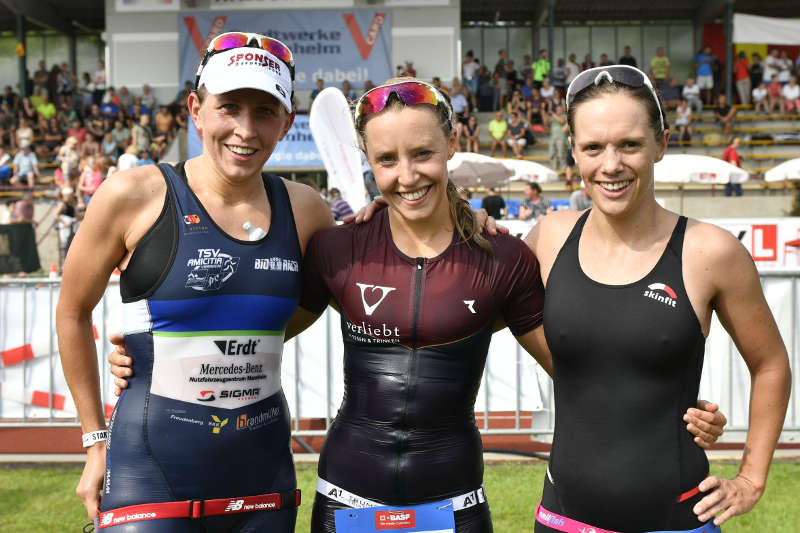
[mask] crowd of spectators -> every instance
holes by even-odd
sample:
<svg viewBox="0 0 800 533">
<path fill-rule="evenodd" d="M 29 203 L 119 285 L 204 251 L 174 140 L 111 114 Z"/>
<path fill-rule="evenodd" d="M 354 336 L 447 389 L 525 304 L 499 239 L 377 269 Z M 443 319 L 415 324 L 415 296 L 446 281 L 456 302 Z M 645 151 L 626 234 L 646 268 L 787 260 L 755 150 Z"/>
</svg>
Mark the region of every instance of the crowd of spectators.
<svg viewBox="0 0 800 533">
<path fill-rule="evenodd" d="M 159 160 L 171 140 L 179 129 L 187 126 L 186 99 L 192 87 L 184 87 L 171 102 L 158 102 L 146 83 L 136 95 L 126 87 L 115 88 L 107 85 L 104 62 L 99 60 L 94 74 L 85 72 L 79 77 L 64 63 L 47 69 L 44 61 L 39 61 L 39 69 L 26 81 L 26 96 L 22 96 L 7 85 L 0 99 L 0 187 L 34 186 L 43 182 L 42 167 L 53 168 L 52 174 L 56 185 L 72 188 L 80 207 L 85 204 L 108 173 Z"/>
</svg>

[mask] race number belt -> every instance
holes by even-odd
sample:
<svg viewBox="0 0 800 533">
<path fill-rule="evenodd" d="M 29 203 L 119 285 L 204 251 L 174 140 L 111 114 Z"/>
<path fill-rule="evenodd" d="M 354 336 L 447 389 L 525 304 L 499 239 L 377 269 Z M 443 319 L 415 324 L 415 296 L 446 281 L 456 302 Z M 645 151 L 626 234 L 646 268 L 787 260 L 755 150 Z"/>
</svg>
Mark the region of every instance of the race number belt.
<svg viewBox="0 0 800 533">
<path fill-rule="evenodd" d="M 193 519 L 211 516 L 248 512 L 267 511 L 299 507 L 301 500 L 301 493 L 299 489 L 285 492 L 220 499 L 198 500 L 191 500 L 134 505 L 105 511 L 100 513 L 98 519 L 100 529 L 127 523 L 145 520 L 186 518 Z"/>
<path fill-rule="evenodd" d="M 318 478 L 316 488 L 317 492 L 327 497 L 352 508 L 358 508 L 381 507 L 387 505 L 367 499 L 352 493 L 319 477 Z M 458 511 L 469 508 L 482 503 L 486 501 L 484 489 L 482 486 L 477 489 L 454 497 L 443 500 L 446 507 L 451 500 L 453 511 Z M 440 506 L 443 503 L 438 502 Z"/>
</svg>

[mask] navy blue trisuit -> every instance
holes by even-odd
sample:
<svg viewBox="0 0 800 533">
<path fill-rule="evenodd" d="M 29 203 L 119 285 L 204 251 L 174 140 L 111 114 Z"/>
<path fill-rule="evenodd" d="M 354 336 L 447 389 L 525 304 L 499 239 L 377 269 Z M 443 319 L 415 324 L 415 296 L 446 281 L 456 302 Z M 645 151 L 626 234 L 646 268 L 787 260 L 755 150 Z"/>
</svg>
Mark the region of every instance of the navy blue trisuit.
<svg viewBox="0 0 800 533">
<path fill-rule="evenodd" d="M 133 373 L 115 408 L 111 420 L 101 512 L 134 505 L 188 500 L 234 498 L 230 507 L 236 511 L 236 498 L 267 493 L 290 493 L 297 488 L 290 442 L 290 417 L 281 384 L 281 360 L 285 328 L 299 301 L 301 251 L 287 189 L 279 176 L 262 175 L 271 211 L 268 235 L 257 241 L 242 241 L 229 236 L 216 225 L 188 185 L 183 163 L 174 166 L 158 165 L 167 183 L 166 200 L 158 219 L 140 241 L 120 279 L 126 348 L 133 359 Z M 295 506 L 278 509 L 199 518 L 142 520 L 115 525 L 111 516 L 102 531 L 139 533 L 228 531 L 245 532 L 293 532 L 296 516 Z"/>
</svg>

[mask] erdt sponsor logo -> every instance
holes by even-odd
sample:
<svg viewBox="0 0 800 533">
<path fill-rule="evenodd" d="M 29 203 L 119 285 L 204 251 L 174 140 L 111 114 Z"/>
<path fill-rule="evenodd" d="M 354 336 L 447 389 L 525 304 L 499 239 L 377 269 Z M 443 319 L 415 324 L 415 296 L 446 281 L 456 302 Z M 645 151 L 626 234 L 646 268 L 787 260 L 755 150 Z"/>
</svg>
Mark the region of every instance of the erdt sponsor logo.
<svg viewBox="0 0 800 533">
<path fill-rule="evenodd" d="M 375 526 L 376 530 L 387 530 L 411 528 L 415 527 L 415 511 L 411 508 L 406 510 L 375 511 Z"/>
</svg>

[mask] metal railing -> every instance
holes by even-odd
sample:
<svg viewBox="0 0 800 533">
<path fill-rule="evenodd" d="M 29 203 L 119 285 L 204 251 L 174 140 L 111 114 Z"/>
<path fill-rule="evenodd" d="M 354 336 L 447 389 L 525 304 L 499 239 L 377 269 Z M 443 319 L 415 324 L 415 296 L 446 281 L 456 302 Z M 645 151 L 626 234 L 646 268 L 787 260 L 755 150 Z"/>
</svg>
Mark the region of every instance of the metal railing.
<svg viewBox="0 0 800 533">
<path fill-rule="evenodd" d="M 0 427 L 23 426 L 73 426 L 78 424 L 60 368 L 55 329 L 55 310 L 60 284 L 59 279 L 11 279 L 0 282 L 0 348 L 4 365 L 0 367 Z M 476 404 L 476 417 L 480 431 L 487 435 L 530 435 L 537 440 L 550 440 L 554 425 L 553 383 L 506 331 L 494 335 Z M 292 414 L 293 437 L 323 436 L 330 425 L 341 398 L 341 342 L 336 311 L 328 310 L 313 328 L 285 344 L 283 385 Z M 732 341 L 715 319 L 706 346 L 706 360 L 700 396 L 719 403 L 730 420 L 723 440 L 742 441 L 747 428 L 747 410 L 749 398 L 749 374 Z M 797 324 L 800 313 L 800 272 L 761 272 L 762 287 L 775 316 L 788 351 L 792 368 L 796 369 L 800 363 L 800 329 Z M 107 340 L 110 333 L 120 330 L 118 283 L 112 282 L 94 312 L 103 400 L 109 406 L 114 403 L 111 378 L 105 356 L 112 348 Z M 795 379 L 782 441 L 796 441 L 800 436 L 800 380 Z M 511 342 L 516 347 L 509 357 Z M 321 427 L 309 428 L 310 421 Z"/>
</svg>

